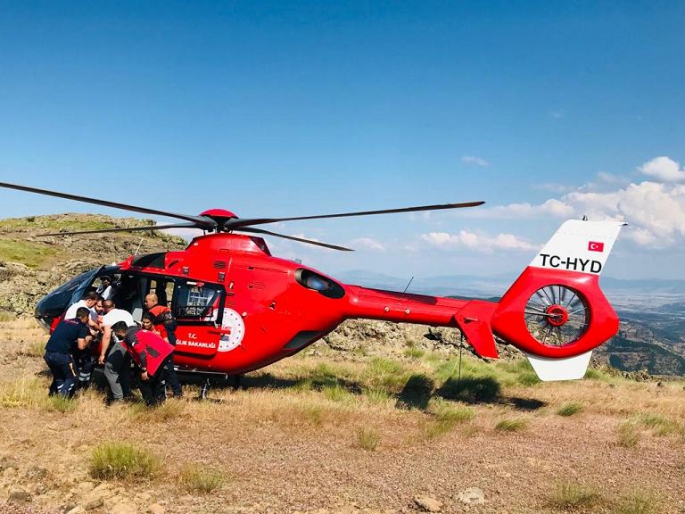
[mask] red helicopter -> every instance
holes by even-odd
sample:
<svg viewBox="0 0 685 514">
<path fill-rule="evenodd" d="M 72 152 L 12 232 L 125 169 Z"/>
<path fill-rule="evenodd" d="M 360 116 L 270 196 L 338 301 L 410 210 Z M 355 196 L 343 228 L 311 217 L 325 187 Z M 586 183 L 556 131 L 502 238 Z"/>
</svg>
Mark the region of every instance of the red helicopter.
<svg viewBox="0 0 685 514">
<path fill-rule="evenodd" d="M 344 319 L 363 318 L 458 328 L 481 357 L 498 358 L 494 335 L 523 351 L 542 380 L 580 379 L 585 374 L 592 350 L 617 334 L 620 320 L 599 288 L 598 279 L 623 223 L 610 221 L 567 220 L 498 302 L 446 298 L 371 289 L 340 282 L 302 264 L 272 256 L 262 235 L 274 236 L 342 251 L 349 248 L 271 232 L 256 226 L 279 222 L 475 207 L 485 202 L 474 202 L 299 217 L 242 219 L 228 210 L 212 209 L 195 216 L 175 213 L 2 182 L 2 187 L 146 214 L 175 218 L 183 221 L 165 225 L 45 234 L 51 236 L 156 230 L 170 228 L 198 228 L 206 233 L 193 239 L 185 250 L 132 256 L 118 265 L 104 266 L 79 275 L 45 296 L 37 305 L 35 315 L 49 330 L 64 312 L 103 276 L 119 277 L 117 306 L 131 312 L 140 321 L 145 294 L 153 292 L 172 309 L 178 324 L 174 362 L 179 370 L 230 375 L 237 375 L 255 370 L 297 353 L 335 329 Z"/>
</svg>

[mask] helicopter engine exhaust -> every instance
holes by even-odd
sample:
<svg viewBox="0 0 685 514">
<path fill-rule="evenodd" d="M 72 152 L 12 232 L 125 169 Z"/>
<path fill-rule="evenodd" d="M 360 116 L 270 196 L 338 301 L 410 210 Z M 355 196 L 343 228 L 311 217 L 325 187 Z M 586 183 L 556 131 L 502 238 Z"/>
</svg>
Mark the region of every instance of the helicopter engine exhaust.
<svg viewBox="0 0 685 514">
<path fill-rule="evenodd" d="M 591 350 L 615 336 L 619 327 L 618 317 L 599 287 L 599 277 L 624 222 L 570 220 L 563 224 L 504 295 L 499 302 L 455 299 L 383 291 L 347 285 L 348 305 L 344 318 L 367 318 L 442 326 L 457 326 L 481 357 L 498 358 L 495 336 L 516 347 L 526 355 L 541 380 L 566 380 L 583 378 L 590 360 Z"/>
</svg>

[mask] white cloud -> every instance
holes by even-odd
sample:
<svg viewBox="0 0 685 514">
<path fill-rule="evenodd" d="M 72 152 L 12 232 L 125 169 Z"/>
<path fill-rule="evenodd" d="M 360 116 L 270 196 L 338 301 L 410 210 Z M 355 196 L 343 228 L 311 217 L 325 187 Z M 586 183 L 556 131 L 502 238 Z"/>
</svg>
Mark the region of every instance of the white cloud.
<svg viewBox="0 0 685 514">
<path fill-rule="evenodd" d="M 685 182 L 685 172 L 677 162 L 667 157 L 657 157 L 638 167 L 639 171 L 660 181 L 628 182 L 627 178 L 603 172 L 597 173 L 597 181 L 588 183 L 558 198 L 551 198 L 538 205 L 523 203 L 480 209 L 464 213 L 464 217 L 498 219 L 526 218 L 580 218 L 587 215 L 588 219 L 626 221 L 629 225 L 623 236 L 638 245 L 662 248 L 676 244 L 685 244 L 685 186 L 678 182 Z M 468 247 L 468 235 L 455 239 L 447 234 L 435 233 L 431 237 L 432 244 L 453 245 L 459 243 Z"/>
<path fill-rule="evenodd" d="M 626 184 L 630 181 L 625 177 L 601 171 L 597 173 L 597 179 L 601 182 L 607 184 Z"/>
<path fill-rule="evenodd" d="M 496 251 L 526 251 L 535 248 L 534 245 L 511 234 L 502 234 L 492 237 L 475 233 L 467 230 L 462 230 L 457 234 L 451 234 L 443 232 L 433 232 L 421 235 L 421 239 L 432 246 L 449 250 L 453 249 L 464 248 L 484 253 L 493 253 Z"/>
<path fill-rule="evenodd" d="M 678 182 L 685 182 L 685 170 L 681 169 L 679 163 L 665 156 L 660 156 L 648 161 L 638 168 L 639 171 L 661 182 L 671 183 Z"/>
<path fill-rule="evenodd" d="M 365 237 L 361 238 L 358 238 L 351 241 L 349 246 L 353 247 L 362 248 L 371 250 L 376 251 L 385 251 L 385 247 L 379 242 L 370 238 Z"/>
<path fill-rule="evenodd" d="M 563 193 L 568 192 L 576 188 L 573 186 L 555 183 L 543 183 L 541 184 L 536 184 L 532 186 L 534 189 L 550 191 L 554 193 Z"/>
<path fill-rule="evenodd" d="M 474 156 L 463 156 L 461 159 L 462 163 L 475 166 L 482 167 L 486 167 L 490 166 L 490 163 L 484 159 Z"/>
<path fill-rule="evenodd" d="M 561 119 L 563 118 L 565 114 L 564 111 L 560 110 L 554 110 L 549 112 L 550 117 L 554 118 L 555 119 Z"/>
</svg>

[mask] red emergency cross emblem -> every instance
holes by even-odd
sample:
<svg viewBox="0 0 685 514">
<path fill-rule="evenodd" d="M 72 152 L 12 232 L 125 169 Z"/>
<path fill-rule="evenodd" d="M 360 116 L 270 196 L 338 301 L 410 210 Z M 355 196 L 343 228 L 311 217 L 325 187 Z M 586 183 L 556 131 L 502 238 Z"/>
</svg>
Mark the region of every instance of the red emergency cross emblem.
<svg viewBox="0 0 685 514">
<path fill-rule="evenodd" d="M 590 241 L 588 244 L 588 249 L 589 251 L 598 252 L 603 252 L 604 250 L 604 243 L 600 242 L 596 242 Z"/>
</svg>

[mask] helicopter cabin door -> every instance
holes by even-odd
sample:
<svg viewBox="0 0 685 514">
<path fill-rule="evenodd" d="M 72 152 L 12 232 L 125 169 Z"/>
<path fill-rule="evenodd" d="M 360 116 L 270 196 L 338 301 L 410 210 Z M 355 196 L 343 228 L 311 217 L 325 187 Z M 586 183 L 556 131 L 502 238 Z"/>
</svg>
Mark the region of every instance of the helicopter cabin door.
<svg viewBox="0 0 685 514">
<path fill-rule="evenodd" d="M 228 332 L 221 328 L 225 295 L 224 286 L 197 281 L 176 278 L 175 282 L 172 303 L 172 310 L 177 322 L 176 335 L 176 347 L 175 351 L 179 354 L 185 354 L 197 357 L 212 357 L 217 353 L 222 336 L 226 336 Z"/>
</svg>

